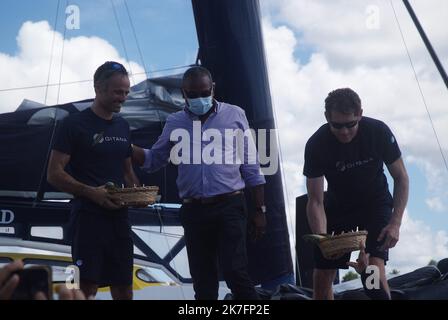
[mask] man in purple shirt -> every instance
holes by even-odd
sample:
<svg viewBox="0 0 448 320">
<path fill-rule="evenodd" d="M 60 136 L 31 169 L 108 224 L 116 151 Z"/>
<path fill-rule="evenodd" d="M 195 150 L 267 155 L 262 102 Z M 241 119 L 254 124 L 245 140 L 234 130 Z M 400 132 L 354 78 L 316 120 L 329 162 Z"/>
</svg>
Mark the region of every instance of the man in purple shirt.
<svg viewBox="0 0 448 320">
<path fill-rule="evenodd" d="M 264 177 L 260 170 L 257 153 L 250 132 L 245 112 L 240 107 L 213 100 L 214 86 L 210 72 L 203 67 L 195 66 L 186 71 L 183 78 L 183 92 L 187 108 L 168 117 L 162 133 L 157 142 L 148 150 L 133 145 L 133 161 L 152 173 L 170 162 L 178 165 L 178 176 L 177 183 L 179 195 L 183 202 L 180 217 L 184 232 L 191 276 L 192 276 L 196 299 L 216 300 L 218 296 L 218 264 L 223 274 L 224 278 L 235 299 L 255 299 L 259 298 L 249 277 L 247 267 L 246 233 L 248 216 L 243 189 L 247 187 L 251 188 L 256 212 L 251 216 L 254 227 L 254 237 L 258 240 L 264 233 L 266 222 L 264 200 Z"/>
</svg>

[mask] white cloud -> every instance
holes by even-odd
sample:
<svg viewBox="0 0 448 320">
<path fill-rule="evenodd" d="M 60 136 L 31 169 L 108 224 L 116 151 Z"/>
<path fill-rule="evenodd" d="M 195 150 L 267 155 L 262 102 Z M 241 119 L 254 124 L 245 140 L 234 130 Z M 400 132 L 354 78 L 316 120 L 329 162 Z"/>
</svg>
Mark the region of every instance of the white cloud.
<svg viewBox="0 0 448 320">
<path fill-rule="evenodd" d="M 271 16 L 277 22 L 285 23 L 297 32 L 304 45 L 312 46 L 316 51 L 324 52 L 326 56 L 331 62 L 339 67 L 350 68 L 359 64 L 367 64 L 378 67 L 387 65 L 406 64 L 406 60 L 403 60 L 403 49 L 393 11 L 389 1 L 375 0 L 364 0 L 360 1 L 344 0 L 333 1 L 323 0 L 268 0 L 265 5 L 269 6 L 271 12 L 277 12 Z M 448 12 L 448 4 L 445 0 L 415 1 L 414 9 L 435 46 L 442 56 L 448 54 L 448 45 L 445 40 L 446 36 L 441 26 Z M 402 3 L 397 1 L 392 1 L 406 41 L 412 53 L 416 53 L 416 57 L 427 56 L 426 50 L 409 16 Z M 368 27 L 373 25 L 377 26 L 377 28 Z"/>
<path fill-rule="evenodd" d="M 388 264 L 388 270 L 397 269 L 402 274 L 413 270 L 420 267 L 425 266 L 433 259 L 437 261 L 448 257 L 448 232 L 444 230 L 433 230 L 422 221 L 417 220 L 413 220 L 407 215 L 405 215 L 401 229 L 400 239 L 396 247 L 390 250 L 390 261 Z"/>
<path fill-rule="evenodd" d="M 426 200 L 426 203 L 430 209 L 435 211 L 442 212 L 446 210 L 446 208 L 441 198 L 437 197 L 431 197 Z"/>
<path fill-rule="evenodd" d="M 51 54 L 51 48 L 54 32 L 47 21 L 33 22 L 28 21 L 23 24 L 17 36 L 18 53 L 13 56 L 0 53 L 0 82 L 3 88 L 10 88 L 45 85 L 47 81 Z M 61 82 L 79 81 L 93 79 L 93 75 L 97 67 L 109 59 L 123 63 L 127 68 L 131 67 L 133 73 L 143 73 L 143 68 L 134 62 L 128 62 L 120 56 L 116 49 L 105 40 L 97 37 L 86 37 L 80 36 L 69 39 L 65 39 Z M 93 81 L 61 86 L 58 101 L 58 86 L 49 87 L 47 105 L 79 100 L 94 97 Z M 41 88 L 15 91 L 6 91 L 0 92 L 0 112 L 10 112 L 15 110 L 24 98 L 44 103 L 46 87 Z M 54 53 L 49 84 L 59 84 L 60 64 L 62 55 L 63 35 L 56 31 Z M 145 79 L 144 75 L 136 75 L 134 81 L 138 82 Z"/>
<path fill-rule="evenodd" d="M 304 180 L 301 171 L 303 164 L 303 152 L 306 141 L 324 122 L 323 103 L 328 92 L 338 87 L 350 87 L 359 93 L 363 103 L 364 115 L 381 119 L 390 126 L 398 140 L 406 162 L 418 164 L 426 176 L 429 190 L 434 198 L 431 203 L 435 209 L 446 208 L 447 193 L 444 191 L 448 178 L 431 125 L 397 28 L 389 2 L 373 1 L 276 0 L 262 3 L 264 12 L 263 27 L 271 90 L 282 151 L 284 176 L 286 180 L 289 214 L 290 220 L 295 221 L 295 197 L 306 192 Z M 422 89 L 444 152 L 448 155 L 448 114 L 446 110 L 447 92 L 412 23 L 400 3 L 394 3 L 418 76 Z M 402 270 L 419 267 L 428 263 L 431 258 L 440 258 L 448 256 L 445 230 L 431 230 L 423 221 L 414 221 L 408 217 L 403 221 L 402 238 L 399 247 L 393 250 L 392 258 L 398 260 L 392 263 Z M 427 29 L 442 61 L 448 61 L 448 48 L 442 26 L 445 19 L 441 12 L 448 12 L 448 2 L 438 1 L 439 7 L 429 0 L 427 5 L 420 4 L 414 8 L 423 18 L 422 22 Z M 366 29 L 366 8 L 370 5 L 378 5 L 381 21 L 379 30 Z M 426 241 L 415 244 L 420 238 Z"/>
</svg>

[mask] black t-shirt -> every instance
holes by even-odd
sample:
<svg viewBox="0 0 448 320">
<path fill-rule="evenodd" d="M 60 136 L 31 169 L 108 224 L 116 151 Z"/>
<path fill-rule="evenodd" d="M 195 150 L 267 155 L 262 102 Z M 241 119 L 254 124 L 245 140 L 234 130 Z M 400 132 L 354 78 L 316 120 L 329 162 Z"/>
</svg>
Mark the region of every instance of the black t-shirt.
<svg viewBox="0 0 448 320">
<path fill-rule="evenodd" d="M 327 205 L 339 208 L 343 207 L 348 208 L 353 206 L 379 204 L 392 201 L 382 163 L 389 165 L 398 159 L 401 155 L 399 147 L 393 134 L 386 124 L 378 120 L 366 117 L 362 117 L 359 123 L 358 132 L 352 141 L 346 144 L 340 143 L 332 133 L 328 123 L 320 127 L 309 139 L 305 148 L 305 162 L 303 172 L 306 177 L 313 178 L 324 176 L 328 182 Z"/>
<path fill-rule="evenodd" d="M 124 163 L 127 158 L 131 156 L 130 133 L 129 124 L 121 117 L 116 115 L 110 120 L 106 120 L 101 118 L 94 113 L 91 108 L 88 108 L 77 114 L 72 115 L 66 118 L 61 125 L 53 149 L 71 156 L 69 163 L 69 172 L 76 180 L 87 185 L 96 187 L 103 185 L 108 182 L 112 182 L 120 187 L 124 182 Z M 86 199 L 75 199 L 74 205 L 77 205 L 87 209 L 101 209 Z"/>
</svg>

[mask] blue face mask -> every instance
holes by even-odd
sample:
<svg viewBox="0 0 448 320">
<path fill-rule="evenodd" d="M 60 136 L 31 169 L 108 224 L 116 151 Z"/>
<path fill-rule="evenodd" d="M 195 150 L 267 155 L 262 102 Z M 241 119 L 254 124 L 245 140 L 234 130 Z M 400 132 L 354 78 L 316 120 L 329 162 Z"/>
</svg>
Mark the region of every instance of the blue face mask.
<svg viewBox="0 0 448 320">
<path fill-rule="evenodd" d="M 210 97 L 201 97 L 193 99 L 191 99 L 187 98 L 187 107 L 190 111 L 196 115 L 200 116 L 205 114 L 212 108 L 213 104 L 213 100 L 212 96 L 208 96 Z"/>
</svg>

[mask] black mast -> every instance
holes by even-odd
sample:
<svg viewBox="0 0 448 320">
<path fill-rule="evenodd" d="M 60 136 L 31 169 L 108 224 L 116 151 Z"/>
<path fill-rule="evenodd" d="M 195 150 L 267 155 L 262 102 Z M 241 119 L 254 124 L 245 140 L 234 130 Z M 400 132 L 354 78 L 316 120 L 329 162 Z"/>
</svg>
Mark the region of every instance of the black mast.
<svg viewBox="0 0 448 320">
<path fill-rule="evenodd" d="M 240 106 L 245 110 L 251 129 L 274 129 L 275 127 L 263 41 L 260 17 L 260 9 L 258 0 L 192 0 L 199 45 L 199 53 L 198 57 L 202 65 L 209 69 L 214 77 L 217 99 L 226 102 Z M 249 266 L 251 276 L 254 281 L 262 284 L 280 282 L 292 275 L 293 271 L 282 184 L 280 164 L 276 173 L 272 175 L 266 175 L 265 198 L 268 223 L 266 235 L 260 242 L 248 244 Z M 275 139 L 274 135 L 268 138 Z"/>
<path fill-rule="evenodd" d="M 448 90 L 448 77 L 445 71 L 443 66 L 440 61 L 427 36 L 420 23 L 413 9 L 408 0 L 403 0 L 403 2 L 411 17 L 423 41 L 433 60 L 445 84 Z"/>
</svg>

